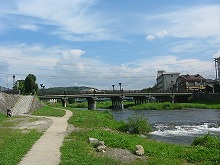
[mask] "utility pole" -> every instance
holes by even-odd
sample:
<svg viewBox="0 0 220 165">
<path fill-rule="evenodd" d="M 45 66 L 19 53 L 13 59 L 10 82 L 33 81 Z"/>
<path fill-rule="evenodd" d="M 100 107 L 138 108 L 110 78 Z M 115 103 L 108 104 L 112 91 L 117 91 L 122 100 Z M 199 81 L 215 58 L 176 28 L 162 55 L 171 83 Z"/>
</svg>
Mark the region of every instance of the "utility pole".
<svg viewBox="0 0 220 165">
<path fill-rule="evenodd" d="M 218 62 L 217 58 L 214 58 L 215 66 L 215 73 L 216 74 L 215 77 L 216 75 L 215 80 L 216 82 L 218 78 L 218 73 L 217 62 Z"/>
<path fill-rule="evenodd" d="M 15 87 L 15 75 L 13 75 L 13 84 L 12 89 L 16 88 Z"/>
</svg>

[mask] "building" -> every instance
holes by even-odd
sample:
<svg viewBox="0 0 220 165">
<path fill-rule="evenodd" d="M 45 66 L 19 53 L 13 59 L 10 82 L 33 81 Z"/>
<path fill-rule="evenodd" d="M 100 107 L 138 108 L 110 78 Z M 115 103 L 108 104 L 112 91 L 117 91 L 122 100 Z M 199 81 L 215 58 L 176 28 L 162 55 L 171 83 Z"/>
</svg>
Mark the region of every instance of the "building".
<svg viewBox="0 0 220 165">
<path fill-rule="evenodd" d="M 177 78 L 178 78 L 180 73 L 172 72 L 167 72 L 164 70 L 160 70 L 158 71 L 157 80 L 157 88 L 158 92 L 171 92 L 175 90 L 176 82 Z"/>
<path fill-rule="evenodd" d="M 216 69 L 216 79 L 219 83 L 220 85 L 220 57 L 214 59 L 216 63 L 215 63 L 217 68 Z"/>
<path fill-rule="evenodd" d="M 188 75 L 182 75 L 178 77 L 176 81 L 177 89 L 178 92 L 204 92 L 206 87 L 206 79 L 204 79 L 201 75 L 197 74 L 196 75 L 192 75 L 186 74 Z"/>
</svg>

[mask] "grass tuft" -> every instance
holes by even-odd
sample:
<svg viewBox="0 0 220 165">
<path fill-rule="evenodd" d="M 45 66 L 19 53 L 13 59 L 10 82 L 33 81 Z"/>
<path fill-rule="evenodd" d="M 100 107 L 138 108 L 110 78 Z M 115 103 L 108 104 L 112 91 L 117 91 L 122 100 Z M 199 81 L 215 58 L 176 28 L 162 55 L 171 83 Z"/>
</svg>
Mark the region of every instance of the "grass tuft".
<svg viewBox="0 0 220 165">
<path fill-rule="evenodd" d="M 192 143 L 193 146 L 201 146 L 209 148 L 219 149 L 220 151 L 220 139 L 217 135 L 213 135 L 209 133 L 210 134 L 208 134 L 198 137 L 195 138 Z"/>
</svg>

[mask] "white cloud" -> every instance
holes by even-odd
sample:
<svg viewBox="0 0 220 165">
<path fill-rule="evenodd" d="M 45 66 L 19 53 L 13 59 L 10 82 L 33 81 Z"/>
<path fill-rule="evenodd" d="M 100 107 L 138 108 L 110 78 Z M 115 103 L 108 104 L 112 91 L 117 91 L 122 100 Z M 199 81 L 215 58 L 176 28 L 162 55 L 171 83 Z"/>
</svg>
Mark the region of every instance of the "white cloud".
<svg viewBox="0 0 220 165">
<path fill-rule="evenodd" d="M 166 30 L 161 30 L 163 31 L 159 31 L 154 34 L 148 34 L 146 38 L 149 42 L 150 41 L 157 39 L 163 38 L 167 36 L 168 34 Z"/>
<path fill-rule="evenodd" d="M 37 28 L 39 27 L 33 24 L 23 24 L 25 25 L 21 25 L 20 28 L 25 30 L 38 31 L 39 28 Z"/>
<path fill-rule="evenodd" d="M 220 9 L 220 5 L 208 5 L 204 6 L 199 6 L 188 8 L 179 8 L 179 9 L 175 11 L 148 16 L 146 18 L 146 23 L 147 23 L 151 22 L 154 26 L 149 27 L 148 31 L 158 31 L 159 28 L 164 28 L 168 31 L 170 36 L 181 37 L 179 38 L 192 37 L 204 38 L 209 37 L 216 37 L 220 38 L 220 17 L 219 13 Z"/>
<path fill-rule="evenodd" d="M 156 81 L 157 70 L 167 70 L 167 72 L 179 72 L 182 74 L 196 74 L 198 73 L 207 78 L 211 78 L 214 77 L 214 65 L 213 61 L 205 61 L 193 59 L 186 59 L 188 60 L 179 59 L 174 56 L 169 56 L 153 57 L 127 64 L 116 66 L 114 66 L 95 58 L 86 58 L 86 51 L 79 49 L 69 49 L 61 47 L 45 47 L 41 45 L 34 45 L 18 44 L 20 45 L 8 46 L 0 46 L 1 57 L 8 65 L 8 71 L 5 69 L 5 75 L 14 74 L 16 75 L 16 79 L 21 79 L 30 73 L 37 75 L 38 83 L 46 84 L 46 87 L 57 86 L 73 86 L 76 84 L 80 86 L 84 85 L 94 87 L 101 89 L 112 89 L 112 84 L 118 85 L 121 81 L 124 89 L 142 89 L 154 85 Z M 1 82 L 1 83 L 5 84 L 5 80 Z M 11 77 L 8 81 L 12 81 Z"/>
<path fill-rule="evenodd" d="M 166 37 L 168 33 L 167 32 L 166 30 L 162 30 L 164 31 L 160 31 L 155 34 L 158 38 L 162 38 Z"/>
<path fill-rule="evenodd" d="M 4 72 L 8 71 L 8 67 L 9 67 L 8 63 L 5 61 L 0 61 L 0 71 L 2 75 Z"/>
<path fill-rule="evenodd" d="M 148 34 L 146 38 L 148 41 L 152 41 L 153 40 L 157 38 L 153 35 L 151 34 L 150 34 Z"/>
<path fill-rule="evenodd" d="M 107 40 L 115 38 L 116 35 L 110 32 L 108 27 L 109 23 L 109 18 L 104 18 L 101 14 L 96 11 L 92 10 L 92 8 L 96 3 L 97 0 L 67 0 L 63 1 L 57 0 L 49 0 L 45 1 L 41 0 L 34 0 L 30 1 L 28 0 L 25 0 L 17 2 L 17 9 L 14 11 L 18 14 L 31 17 L 40 19 L 45 24 L 54 25 L 58 28 L 50 33 L 55 34 L 59 34 L 62 38 L 74 41 L 85 40 L 100 40 L 107 39 Z"/>
</svg>

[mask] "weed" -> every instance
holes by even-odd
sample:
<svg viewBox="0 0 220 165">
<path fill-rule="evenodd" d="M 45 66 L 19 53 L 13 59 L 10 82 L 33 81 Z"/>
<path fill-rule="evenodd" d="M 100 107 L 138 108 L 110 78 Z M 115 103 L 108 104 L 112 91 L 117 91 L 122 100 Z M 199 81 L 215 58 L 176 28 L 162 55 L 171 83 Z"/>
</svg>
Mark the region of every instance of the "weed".
<svg viewBox="0 0 220 165">
<path fill-rule="evenodd" d="M 130 116 L 127 121 L 128 121 L 126 126 L 129 132 L 136 134 L 145 134 L 150 132 L 151 130 L 152 132 L 152 129 L 148 121 L 148 119 L 146 119 L 143 115 L 137 114 L 133 114 L 135 115 Z"/>
<path fill-rule="evenodd" d="M 213 135 L 209 133 L 210 134 L 208 134 L 198 137 L 195 138 L 192 143 L 193 146 L 201 146 L 209 148 L 219 149 L 220 151 L 220 138 L 218 136 L 214 135 Z"/>
</svg>

